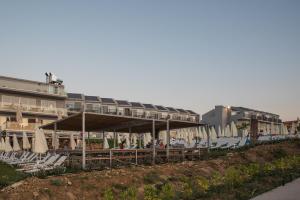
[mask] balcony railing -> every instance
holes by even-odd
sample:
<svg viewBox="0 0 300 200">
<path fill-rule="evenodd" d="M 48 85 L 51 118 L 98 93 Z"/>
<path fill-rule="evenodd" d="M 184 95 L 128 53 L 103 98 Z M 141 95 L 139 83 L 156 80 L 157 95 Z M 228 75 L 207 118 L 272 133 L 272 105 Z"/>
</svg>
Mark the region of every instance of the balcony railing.
<svg viewBox="0 0 300 200">
<path fill-rule="evenodd" d="M 33 131 L 42 124 L 39 123 L 27 123 L 26 125 L 21 123 L 15 122 L 10 122 L 8 121 L 3 124 L 2 125 L 2 129 L 8 130 L 21 131 Z"/>
<path fill-rule="evenodd" d="M 22 112 L 37 113 L 47 114 L 58 115 L 67 116 L 67 110 L 63 108 L 59 108 L 41 107 L 29 105 L 21 105 L 21 106 L 13 104 L 0 104 L 0 109 L 3 110 L 7 110 L 12 111 L 10 110 L 17 111 L 19 108 Z"/>
</svg>

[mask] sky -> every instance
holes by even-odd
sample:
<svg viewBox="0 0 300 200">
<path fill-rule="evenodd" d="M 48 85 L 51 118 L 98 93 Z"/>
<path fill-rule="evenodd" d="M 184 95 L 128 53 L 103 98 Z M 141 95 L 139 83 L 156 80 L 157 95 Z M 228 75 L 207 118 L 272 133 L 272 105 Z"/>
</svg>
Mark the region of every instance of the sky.
<svg viewBox="0 0 300 200">
<path fill-rule="evenodd" d="M 103 1 L 99 0 L 79 1 L 74 0 L 32 1 L 2 0 L 0 4 L 0 67 L 2 75 L 41 81 L 45 80 L 44 72 L 52 72 L 62 79 L 67 91 L 134 101 L 194 110 L 202 115 L 217 105 L 243 106 L 279 114 L 283 120 L 293 120 L 300 116 L 300 91 L 299 87 L 300 65 L 300 0 L 227 0 L 190 0 L 186 1 L 162 0 L 113 0 Z"/>
</svg>

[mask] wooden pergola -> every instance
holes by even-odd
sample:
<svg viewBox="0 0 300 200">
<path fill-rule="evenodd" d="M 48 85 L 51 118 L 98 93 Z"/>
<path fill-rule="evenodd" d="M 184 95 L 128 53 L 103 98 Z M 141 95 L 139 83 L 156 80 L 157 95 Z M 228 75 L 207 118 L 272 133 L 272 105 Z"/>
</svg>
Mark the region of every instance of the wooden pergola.
<svg viewBox="0 0 300 200">
<path fill-rule="evenodd" d="M 62 119 L 58 120 L 48 124 L 41 126 L 42 129 L 54 130 L 56 136 L 57 130 L 64 131 L 75 131 L 82 132 L 82 137 L 86 138 L 86 132 L 93 132 L 106 131 L 124 133 L 134 133 L 141 134 L 149 132 L 152 132 L 152 141 L 154 145 L 155 143 L 155 135 L 156 131 L 167 131 L 167 142 L 166 146 L 167 160 L 169 156 L 170 136 L 170 130 L 183 128 L 198 127 L 202 125 L 202 124 L 196 122 L 184 121 L 168 119 L 164 120 L 160 119 L 150 119 L 135 117 L 119 115 L 101 114 L 97 113 L 85 112 L 81 112 Z M 84 139 L 82 141 L 82 168 L 85 169 L 86 167 L 86 144 Z M 155 164 L 155 145 L 153 146 L 153 164 Z"/>
</svg>

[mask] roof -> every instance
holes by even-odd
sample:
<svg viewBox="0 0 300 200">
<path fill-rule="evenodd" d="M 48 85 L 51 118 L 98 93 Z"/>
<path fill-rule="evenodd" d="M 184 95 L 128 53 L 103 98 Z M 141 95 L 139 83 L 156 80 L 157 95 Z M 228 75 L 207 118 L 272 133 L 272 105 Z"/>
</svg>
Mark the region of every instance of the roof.
<svg viewBox="0 0 300 200">
<path fill-rule="evenodd" d="M 85 100 L 88 101 L 95 101 L 99 102 L 99 100 L 97 96 L 85 96 Z"/>
<path fill-rule="evenodd" d="M 101 102 L 105 104 L 105 103 L 108 104 L 115 104 L 115 101 L 111 98 L 101 98 Z"/>
<path fill-rule="evenodd" d="M 124 100 L 115 100 L 119 106 L 131 106 L 131 105 L 128 101 Z"/>
<path fill-rule="evenodd" d="M 144 108 L 144 107 L 141 103 L 137 102 L 131 102 L 129 103 L 133 106 L 131 107 L 138 108 Z"/>
<path fill-rule="evenodd" d="M 81 100 L 83 99 L 83 95 L 78 93 L 67 93 L 68 98 L 72 99 L 76 99 Z"/>
<path fill-rule="evenodd" d="M 140 118 L 125 116 L 121 116 L 105 114 L 91 113 L 87 112 L 85 115 L 85 131 L 89 132 L 92 131 L 116 131 L 122 133 L 126 133 L 131 128 L 132 133 L 141 133 L 152 132 L 152 127 L 153 119 Z M 57 123 L 57 130 L 72 131 L 82 131 L 82 121 L 83 113 L 81 112 L 60 120 L 41 126 L 40 128 L 51 130 L 54 130 L 54 124 Z M 202 124 L 197 123 L 193 122 L 174 120 L 169 120 L 170 130 L 175 129 L 193 127 L 201 126 Z M 166 130 L 166 126 L 167 120 L 155 120 L 155 128 L 162 131 Z"/>
<path fill-rule="evenodd" d="M 156 108 L 160 111 L 169 111 L 164 107 L 159 105 L 155 105 Z"/>
<path fill-rule="evenodd" d="M 157 109 L 151 104 L 143 104 L 143 105 L 145 108 L 146 109 Z"/>
</svg>

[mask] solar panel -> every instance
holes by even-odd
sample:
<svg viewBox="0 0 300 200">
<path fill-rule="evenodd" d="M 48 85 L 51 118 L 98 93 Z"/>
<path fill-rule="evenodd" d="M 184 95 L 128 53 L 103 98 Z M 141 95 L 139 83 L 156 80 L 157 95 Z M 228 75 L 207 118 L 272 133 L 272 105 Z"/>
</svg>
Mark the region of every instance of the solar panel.
<svg viewBox="0 0 300 200">
<path fill-rule="evenodd" d="M 82 101 L 82 94 L 74 93 L 67 93 L 68 98 L 73 99 L 81 99 Z"/>
<path fill-rule="evenodd" d="M 140 108 L 144 108 L 142 104 L 137 102 L 131 102 L 129 103 L 133 106 L 132 107 Z"/>
<path fill-rule="evenodd" d="M 130 106 L 130 103 L 128 101 L 124 100 L 116 100 L 117 104 L 121 106 Z"/>
<path fill-rule="evenodd" d="M 186 113 L 188 112 L 183 109 L 175 109 L 177 110 L 181 113 Z"/>
<path fill-rule="evenodd" d="M 151 104 L 143 104 L 145 108 L 150 109 L 155 109 L 155 107 Z"/>
<path fill-rule="evenodd" d="M 189 113 L 195 115 L 197 115 L 197 113 L 193 112 L 195 111 L 189 110 L 185 110 Z"/>
<path fill-rule="evenodd" d="M 99 101 L 99 100 L 97 96 L 85 96 L 85 100 L 88 101 Z"/>
<path fill-rule="evenodd" d="M 171 107 L 165 107 L 171 112 L 177 112 L 177 110 Z"/>
<path fill-rule="evenodd" d="M 157 105 L 155 105 L 156 108 L 161 111 L 167 111 L 167 109 L 165 107 Z"/>
<path fill-rule="evenodd" d="M 114 100 L 111 98 L 101 98 L 102 103 L 104 103 L 115 104 Z"/>
</svg>

